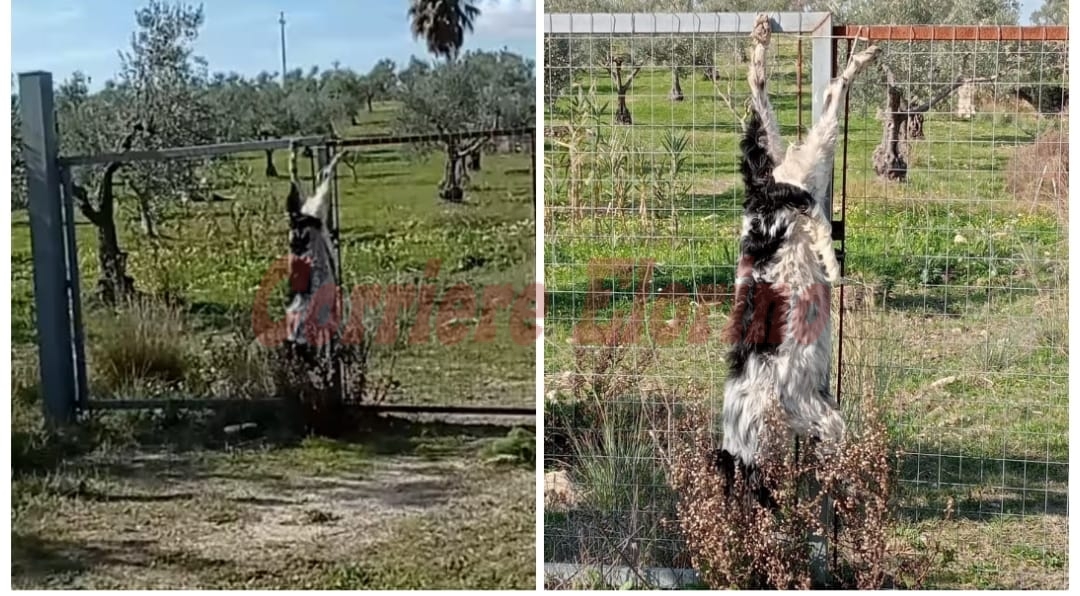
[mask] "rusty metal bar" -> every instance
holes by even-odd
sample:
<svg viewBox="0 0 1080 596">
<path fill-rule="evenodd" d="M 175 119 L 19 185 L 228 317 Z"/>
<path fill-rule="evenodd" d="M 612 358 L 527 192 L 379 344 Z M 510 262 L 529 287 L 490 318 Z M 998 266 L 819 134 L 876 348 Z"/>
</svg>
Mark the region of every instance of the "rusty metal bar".
<svg viewBox="0 0 1080 596">
<path fill-rule="evenodd" d="M 849 38 L 860 37 L 875 41 L 1068 41 L 1068 26 L 1001 26 L 985 25 L 979 26 L 955 25 L 838 25 L 832 28 L 833 36 Z"/>
</svg>

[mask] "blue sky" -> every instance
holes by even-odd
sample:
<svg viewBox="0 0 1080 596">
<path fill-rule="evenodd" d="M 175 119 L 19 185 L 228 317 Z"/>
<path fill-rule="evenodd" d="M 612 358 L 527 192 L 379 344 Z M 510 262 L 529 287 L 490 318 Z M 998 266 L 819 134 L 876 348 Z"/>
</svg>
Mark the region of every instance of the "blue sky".
<svg viewBox="0 0 1080 596">
<path fill-rule="evenodd" d="M 425 47 L 410 38 L 406 16 L 408 0 L 203 0 L 206 21 L 195 51 L 208 60 L 211 71 L 236 71 L 250 76 L 262 70 L 278 71 L 280 64 L 278 12 L 285 11 L 287 24 L 287 54 L 289 68 L 329 67 L 334 60 L 363 72 L 384 56 L 403 64 L 413 54 L 427 58 Z M 12 0 L 12 71 L 49 70 L 60 81 L 79 69 L 90 75 L 95 89 L 114 76 L 119 67 L 118 50 L 127 46 L 134 24 L 134 11 L 144 0 Z M 535 59 L 535 13 L 538 0 L 479 0 L 483 13 L 474 35 L 467 37 L 466 48 L 507 48 Z M 1042 0 L 1020 0 L 1021 23 L 1027 24 Z"/>
<path fill-rule="evenodd" d="M 1020 0 L 1020 23 L 1023 25 L 1031 24 L 1031 14 L 1043 5 L 1043 0 Z"/>
<path fill-rule="evenodd" d="M 235 71 L 246 75 L 280 70 L 280 30 L 278 22 L 280 10 L 285 12 L 288 68 L 319 66 L 327 69 L 333 61 L 363 72 L 386 56 L 403 65 L 412 54 L 428 58 L 425 46 L 412 40 L 406 15 L 408 0 L 202 0 L 206 20 L 195 48 L 197 54 L 206 58 L 211 71 Z M 12 71 L 44 70 L 52 72 L 55 80 L 65 79 L 78 69 L 91 76 L 92 88 L 98 88 L 119 70 L 118 50 L 129 47 L 135 10 L 147 2 L 140 0 L 12 0 Z M 536 0 L 481 0 L 479 4 L 483 14 L 476 24 L 476 32 L 466 38 L 466 49 L 498 49 L 504 47 L 535 59 L 535 20 Z"/>
</svg>

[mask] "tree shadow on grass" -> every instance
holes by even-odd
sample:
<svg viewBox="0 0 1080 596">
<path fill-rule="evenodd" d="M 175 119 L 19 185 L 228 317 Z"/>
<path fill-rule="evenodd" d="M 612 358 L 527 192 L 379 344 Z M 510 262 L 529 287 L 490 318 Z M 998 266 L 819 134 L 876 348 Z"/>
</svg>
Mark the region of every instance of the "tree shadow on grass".
<svg viewBox="0 0 1080 596">
<path fill-rule="evenodd" d="M 482 439 L 493 439 L 506 436 L 510 426 L 504 423 L 470 421 L 462 423 L 444 420 L 419 420 L 393 415 L 380 415 L 372 417 L 346 439 L 349 443 L 362 445 L 376 455 L 398 455 L 427 457 L 462 454 L 469 449 L 472 442 Z"/>
<path fill-rule="evenodd" d="M 33 533 L 12 531 L 12 576 L 15 587 L 49 588 L 68 587 L 79 583 L 79 578 L 94 571 L 109 568 L 122 568 L 153 569 L 171 568 L 178 577 L 205 578 L 207 573 L 215 575 L 233 570 L 235 564 L 228 561 L 203 557 L 185 551 L 164 549 L 154 540 L 140 539 L 78 541 L 43 537 Z M 198 585 L 199 581 L 188 580 L 187 585 Z M 133 587 L 116 585 L 113 589 Z"/>
<path fill-rule="evenodd" d="M 1063 462 L 1042 462 L 1026 460 L 1021 456 L 987 457 L 955 453 L 925 454 L 906 453 L 900 458 L 896 472 L 899 512 L 902 519 L 918 520 L 956 518 L 977 521 L 990 521 L 1005 516 L 1068 515 L 1068 464 Z"/>
</svg>

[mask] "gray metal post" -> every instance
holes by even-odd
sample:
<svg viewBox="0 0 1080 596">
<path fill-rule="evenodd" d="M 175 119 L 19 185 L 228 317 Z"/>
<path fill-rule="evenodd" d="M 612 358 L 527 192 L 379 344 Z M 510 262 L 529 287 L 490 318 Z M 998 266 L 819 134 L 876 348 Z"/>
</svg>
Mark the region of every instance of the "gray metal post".
<svg viewBox="0 0 1080 596">
<path fill-rule="evenodd" d="M 822 114 L 825 91 L 832 80 L 833 50 L 832 27 L 832 17 L 827 15 L 817 24 L 812 33 L 812 54 L 811 65 L 812 99 L 811 122 L 816 123 Z M 823 212 L 832 220 L 832 186 L 830 181 Z"/>
<path fill-rule="evenodd" d="M 817 25 L 812 34 L 812 104 L 811 121 L 817 123 L 823 110 L 824 94 L 832 79 L 835 56 L 832 32 L 832 16 L 827 14 Z M 810 550 L 810 566 L 815 581 L 820 584 L 831 583 L 830 562 L 830 552 L 834 546 L 829 543 L 829 536 L 833 531 L 836 523 L 832 499 L 827 495 L 823 498 L 820 518 L 825 535 L 812 534 L 808 539 Z M 830 179 L 824 202 L 823 211 L 831 222 L 833 218 L 833 185 Z M 807 488 L 810 498 L 816 497 L 820 492 L 820 485 L 814 480 Z M 826 386 L 830 385 L 831 363 L 825 379 Z M 846 98 L 833 98 L 838 101 L 846 101 Z"/>
<path fill-rule="evenodd" d="M 44 415 L 48 424 L 55 426 L 74 421 L 77 389 L 69 291 L 68 264 L 58 161 L 58 148 L 51 74 L 46 72 L 30 72 L 19 74 L 19 89 L 22 124 L 22 149 L 27 171 L 28 202 L 33 260 L 33 277 Z"/>
<path fill-rule="evenodd" d="M 339 292 L 337 296 L 337 307 L 341 317 L 340 324 L 345 321 L 343 272 L 340 237 L 340 210 L 335 166 L 335 170 L 329 173 L 331 177 L 330 188 L 330 205 L 328 210 L 329 226 L 334 253 L 335 263 L 335 271 Z M 345 402 L 345 370 L 344 363 L 338 352 L 339 336 L 335 333 L 330 340 L 330 351 L 334 369 L 332 382 L 338 401 Z M 315 153 L 318 173 L 322 171 L 330 162 L 332 156 L 328 146 L 323 145 L 318 147 Z M 315 182 L 318 183 L 318 175 Z"/>
<path fill-rule="evenodd" d="M 65 243 L 67 262 L 67 276 L 69 292 L 73 344 L 76 387 L 76 404 L 79 411 L 89 410 L 89 390 L 86 367 L 85 346 L 85 338 L 81 312 L 81 293 L 79 265 L 75 223 L 75 209 L 73 201 L 73 185 L 70 168 L 62 167 L 60 172 L 62 187 L 62 211 L 64 215 Z"/>
</svg>

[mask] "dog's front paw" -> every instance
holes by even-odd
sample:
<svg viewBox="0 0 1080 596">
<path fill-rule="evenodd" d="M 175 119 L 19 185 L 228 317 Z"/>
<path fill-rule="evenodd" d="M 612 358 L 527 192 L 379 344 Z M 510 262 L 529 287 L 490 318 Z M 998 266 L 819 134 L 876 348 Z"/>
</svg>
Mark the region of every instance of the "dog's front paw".
<svg viewBox="0 0 1080 596">
<path fill-rule="evenodd" d="M 756 19 L 751 34 L 751 38 L 757 43 L 764 46 L 769 46 L 771 35 L 771 23 L 769 17 L 765 14 L 761 12 Z"/>
<path fill-rule="evenodd" d="M 882 52 L 881 48 L 875 45 L 876 46 L 871 46 L 859 52 L 852 57 L 851 62 L 856 68 L 857 73 L 873 62 L 879 57 Z"/>
</svg>

